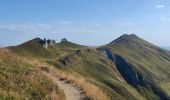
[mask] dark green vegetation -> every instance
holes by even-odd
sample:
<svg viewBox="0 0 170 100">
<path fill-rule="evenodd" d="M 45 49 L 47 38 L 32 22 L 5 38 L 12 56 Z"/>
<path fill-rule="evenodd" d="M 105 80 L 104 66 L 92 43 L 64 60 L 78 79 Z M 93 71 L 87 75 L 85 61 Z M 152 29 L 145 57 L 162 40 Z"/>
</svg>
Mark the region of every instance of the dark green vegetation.
<svg viewBox="0 0 170 100">
<path fill-rule="evenodd" d="M 18 46 L 7 48 L 14 54 L 21 56 L 21 58 L 30 59 L 35 59 L 40 62 L 45 62 L 56 67 L 56 69 L 71 73 L 75 73 L 80 76 L 85 78 L 89 83 L 93 84 L 101 89 L 111 99 L 117 99 L 121 100 L 126 99 L 134 100 L 138 99 L 142 100 L 146 99 L 153 100 L 158 100 L 160 99 L 165 100 L 170 99 L 170 52 L 160 48 L 132 34 L 133 35 L 124 35 L 110 43 L 104 46 L 96 48 L 92 48 L 75 44 L 68 41 L 64 41 L 48 47 L 49 48 L 44 48 L 41 44 L 41 39 L 37 38 L 33 40 L 27 42 Z M 31 65 L 23 65 L 28 63 L 21 61 L 21 64 L 17 64 L 17 62 L 9 63 L 9 68 L 5 73 L 11 73 L 10 70 L 14 70 L 13 75 L 10 75 L 23 80 L 25 80 L 17 76 L 16 72 L 26 72 L 26 71 L 30 72 Z M 36 92 L 39 90 L 38 95 L 43 98 L 48 92 L 48 88 L 42 89 L 42 92 L 37 86 L 32 85 Z M 44 82 L 45 78 L 43 79 L 36 83 L 41 85 L 41 81 L 44 84 L 43 87 L 49 87 L 45 83 L 49 83 L 48 81 L 44 83 Z M 26 96 L 32 95 L 29 92 L 32 90 L 27 90 L 28 92 L 24 92 Z M 14 65 L 19 65 L 21 67 L 14 67 Z M 21 91 L 18 89 L 13 89 L 16 91 Z M 11 83 L 15 85 L 17 83 L 13 82 Z M 28 84 L 34 84 L 32 81 Z M 40 76 L 35 78 L 41 78 L 41 74 Z M 34 74 L 30 74 L 36 76 L 38 75 Z M 5 61 L 1 61 L 0 64 L 2 63 Z M 9 90 L 13 91 L 10 87 Z M 22 68 L 25 71 L 21 71 Z M 25 87 L 23 90 L 26 91 Z M 1 73 L 6 71 L 2 71 Z M 25 85 L 26 83 L 22 83 Z M 6 91 L 5 89 L 2 91 Z"/>
</svg>

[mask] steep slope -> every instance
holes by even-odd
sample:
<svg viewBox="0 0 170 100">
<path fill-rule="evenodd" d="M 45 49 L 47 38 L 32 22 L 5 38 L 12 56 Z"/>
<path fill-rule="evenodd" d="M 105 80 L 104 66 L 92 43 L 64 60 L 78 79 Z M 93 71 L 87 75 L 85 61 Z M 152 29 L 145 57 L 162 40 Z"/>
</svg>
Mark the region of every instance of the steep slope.
<svg viewBox="0 0 170 100">
<path fill-rule="evenodd" d="M 60 66 L 68 71 L 70 72 L 68 73 L 77 73 L 82 77 L 84 77 L 87 81 L 88 82 L 97 86 L 100 88 L 100 91 L 104 91 L 105 95 L 106 93 L 110 99 L 122 99 L 120 100 L 129 99 L 144 99 L 137 91 L 125 82 L 121 75 L 116 68 L 114 63 L 111 61 L 110 61 L 105 57 L 98 51 L 95 49 L 84 49 L 82 50 L 78 50 L 76 51 L 71 54 L 59 59 L 58 62 L 54 61 L 53 63 L 56 67 Z"/>
<path fill-rule="evenodd" d="M 140 38 L 133 34 L 129 35 L 124 35 L 107 45 L 100 48 L 100 50 L 105 52 L 107 55 L 107 57 L 115 63 L 117 68 L 127 83 L 136 88 L 141 94 L 149 99 L 160 99 L 165 100 L 169 99 L 170 93 L 169 89 L 170 90 L 168 86 L 170 81 L 170 71 L 169 73 L 170 67 L 170 57 L 169 52 L 158 47 Z"/>
<path fill-rule="evenodd" d="M 28 99 L 35 100 L 44 100 L 42 99 L 51 100 L 64 100 L 64 96 L 65 98 L 63 91 L 60 90 L 57 85 L 52 82 L 52 81 L 35 69 L 35 67 L 28 63 L 26 59 L 24 59 L 18 55 L 13 53 L 11 53 L 11 51 L 7 49 L 0 49 L 0 100 L 24 100 Z"/>
</svg>

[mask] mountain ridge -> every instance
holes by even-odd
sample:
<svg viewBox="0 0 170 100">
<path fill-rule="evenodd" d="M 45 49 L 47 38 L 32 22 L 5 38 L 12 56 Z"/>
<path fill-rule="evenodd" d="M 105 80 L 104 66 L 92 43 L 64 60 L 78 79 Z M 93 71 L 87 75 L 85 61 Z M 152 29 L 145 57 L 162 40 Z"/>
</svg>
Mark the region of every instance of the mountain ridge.
<svg viewBox="0 0 170 100">
<path fill-rule="evenodd" d="M 10 50 L 10 52 L 18 55 L 22 58 L 30 60 L 32 62 L 35 60 L 40 63 L 45 63 L 50 66 L 54 66 L 54 70 L 59 70 L 65 72 L 63 73 L 76 74 L 77 79 L 80 77 L 85 79 L 87 83 L 96 86 L 99 90 L 103 91 L 104 95 L 107 95 L 110 100 L 115 99 L 137 99 L 142 100 L 146 99 L 167 100 L 170 98 L 170 88 L 166 86 L 170 85 L 170 72 L 167 70 L 170 70 L 170 53 L 167 51 L 144 40 L 134 34 L 125 34 L 106 45 L 93 48 L 92 47 L 84 46 L 67 41 L 62 41 L 53 45 L 49 45 L 46 49 L 41 43 L 42 39 L 38 38 L 33 39 L 24 43 L 20 45 L 6 48 Z M 88 95 L 89 97 L 94 98 L 98 95 Z M 84 88 L 88 88 L 85 84 Z"/>
</svg>

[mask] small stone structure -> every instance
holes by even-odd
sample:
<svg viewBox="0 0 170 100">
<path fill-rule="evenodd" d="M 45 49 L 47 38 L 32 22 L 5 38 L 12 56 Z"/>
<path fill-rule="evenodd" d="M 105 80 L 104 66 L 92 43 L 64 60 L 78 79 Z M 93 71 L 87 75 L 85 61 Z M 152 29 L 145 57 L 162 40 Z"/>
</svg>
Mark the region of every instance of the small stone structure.
<svg viewBox="0 0 170 100">
<path fill-rule="evenodd" d="M 48 41 L 45 37 L 43 41 L 42 39 L 42 45 L 46 48 L 48 48 L 49 45 L 53 45 L 57 42 L 54 40 L 48 39 Z"/>
</svg>

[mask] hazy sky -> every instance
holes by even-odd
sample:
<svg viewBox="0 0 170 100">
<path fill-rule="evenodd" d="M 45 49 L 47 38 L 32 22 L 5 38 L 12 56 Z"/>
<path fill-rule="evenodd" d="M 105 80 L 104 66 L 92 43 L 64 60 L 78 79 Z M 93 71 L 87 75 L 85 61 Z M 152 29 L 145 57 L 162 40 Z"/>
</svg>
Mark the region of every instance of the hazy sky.
<svg viewBox="0 0 170 100">
<path fill-rule="evenodd" d="M 170 0 L 0 0 L 0 46 L 6 46 L 19 44 L 23 42 L 31 39 L 37 37 L 45 37 L 55 39 L 58 41 L 62 38 L 66 37 L 69 40 L 76 43 L 87 45 L 102 45 L 112 41 L 113 40 L 123 34 L 129 34 L 134 33 L 148 41 L 160 46 L 170 46 Z"/>
</svg>

